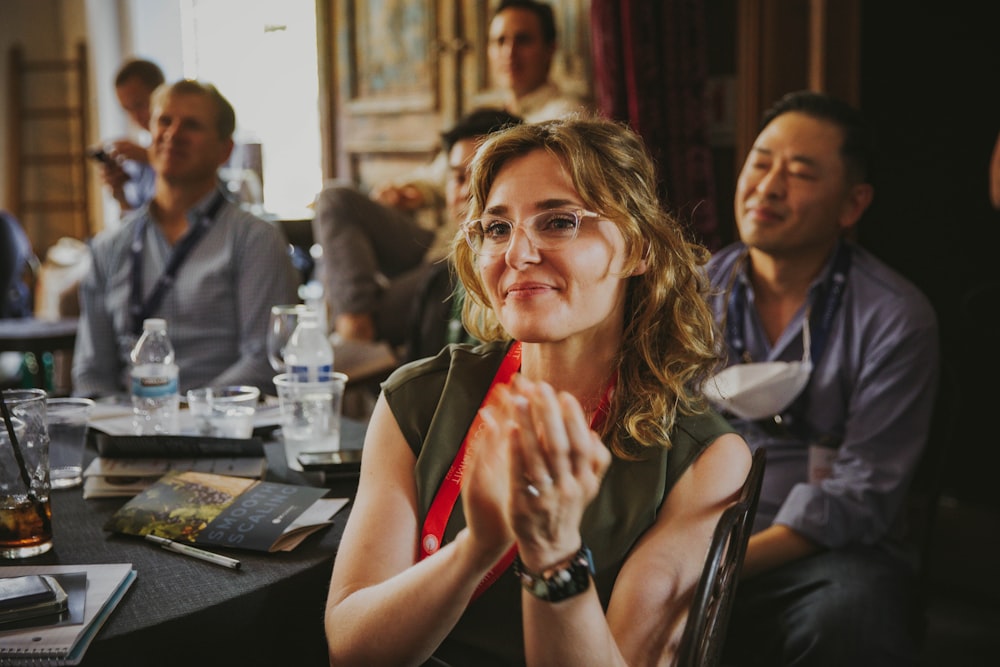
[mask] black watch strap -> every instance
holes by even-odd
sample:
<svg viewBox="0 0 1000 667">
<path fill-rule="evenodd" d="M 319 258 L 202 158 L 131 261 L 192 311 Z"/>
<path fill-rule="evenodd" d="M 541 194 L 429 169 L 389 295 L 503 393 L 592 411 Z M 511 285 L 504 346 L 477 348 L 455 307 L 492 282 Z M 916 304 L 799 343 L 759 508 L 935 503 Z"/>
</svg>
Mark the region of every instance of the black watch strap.
<svg viewBox="0 0 1000 667">
<path fill-rule="evenodd" d="M 577 595 L 589 589 L 591 576 L 594 572 L 593 557 L 588 547 L 584 544 L 573 557 L 538 574 L 525 570 L 519 556 L 515 557 L 513 569 L 523 588 L 539 599 L 551 602 L 558 602 Z"/>
</svg>

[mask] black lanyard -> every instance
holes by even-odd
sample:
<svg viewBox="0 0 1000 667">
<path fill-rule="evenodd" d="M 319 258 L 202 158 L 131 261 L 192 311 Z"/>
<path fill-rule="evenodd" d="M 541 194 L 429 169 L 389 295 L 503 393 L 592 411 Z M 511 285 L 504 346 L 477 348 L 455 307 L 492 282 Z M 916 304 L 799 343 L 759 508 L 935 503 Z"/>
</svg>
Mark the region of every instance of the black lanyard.
<svg viewBox="0 0 1000 667">
<path fill-rule="evenodd" d="M 129 308 L 132 332 L 136 335 L 141 334 L 142 322 L 158 309 L 166 293 L 173 284 L 178 270 L 207 231 L 211 223 L 226 200 L 222 190 L 216 190 L 216 194 L 205 211 L 172 250 L 164 271 L 157 280 L 147 299 L 143 300 L 142 295 L 143 254 L 146 228 L 149 220 L 149 215 L 145 216 L 136 224 L 131 249 L 131 288 Z"/>
<path fill-rule="evenodd" d="M 809 311 L 809 323 L 811 338 L 810 357 L 815 368 L 823 352 L 845 289 L 851 261 L 850 247 L 841 241 L 836 251 L 831 272 L 820 288 Z M 742 261 L 737 261 L 733 270 L 733 281 L 727 297 L 727 314 L 726 333 L 727 343 L 735 355 L 741 362 L 746 361 L 745 313 L 748 303 L 745 281 L 736 278 L 736 273 L 742 265 Z"/>
</svg>

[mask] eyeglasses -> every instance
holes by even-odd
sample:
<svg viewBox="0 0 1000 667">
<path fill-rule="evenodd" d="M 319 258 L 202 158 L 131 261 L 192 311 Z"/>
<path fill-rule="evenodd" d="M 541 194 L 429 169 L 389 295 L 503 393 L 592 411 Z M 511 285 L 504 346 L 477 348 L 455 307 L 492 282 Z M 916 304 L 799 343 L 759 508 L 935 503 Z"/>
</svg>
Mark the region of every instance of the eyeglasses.
<svg viewBox="0 0 1000 667">
<path fill-rule="evenodd" d="M 582 210 L 548 210 L 529 217 L 519 225 L 510 220 L 496 216 L 490 216 L 468 221 L 463 226 L 463 231 L 468 244 L 475 254 L 482 256 L 493 256 L 505 253 L 510 245 L 515 225 L 523 231 L 534 248 L 541 250 L 555 250 L 567 245 L 576 238 L 583 219 L 593 217 L 600 218 L 599 214 Z"/>
</svg>

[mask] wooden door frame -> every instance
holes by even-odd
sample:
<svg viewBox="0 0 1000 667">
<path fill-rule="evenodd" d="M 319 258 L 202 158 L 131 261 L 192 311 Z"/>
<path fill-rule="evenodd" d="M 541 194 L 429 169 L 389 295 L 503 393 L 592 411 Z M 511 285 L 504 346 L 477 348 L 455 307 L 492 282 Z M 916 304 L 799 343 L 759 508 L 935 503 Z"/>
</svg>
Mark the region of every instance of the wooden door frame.
<svg viewBox="0 0 1000 667">
<path fill-rule="evenodd" d="M 762 112 L 783 94 L 804 88 L 831 93 L 855 105 L 860 104 L 861 0 L 741 0 L 737 4 L 737 108 L 735 126 L 736 167 L 738 171 L 755 138 Z"/>
</svg>

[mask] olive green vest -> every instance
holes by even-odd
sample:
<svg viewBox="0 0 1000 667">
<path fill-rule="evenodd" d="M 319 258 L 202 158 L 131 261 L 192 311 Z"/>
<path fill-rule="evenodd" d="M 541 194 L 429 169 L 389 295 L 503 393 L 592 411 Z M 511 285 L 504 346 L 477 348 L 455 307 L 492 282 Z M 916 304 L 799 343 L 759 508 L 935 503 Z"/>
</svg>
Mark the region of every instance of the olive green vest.
<svg viewBox="0 0 1000 667">
<path fill-rule="evenodd" d="M 417 459 L 415 472 L 417 488 L 419 519 L 422 524 L 439 485 L 446 474 L 509 346 L 505 343 L 492 343 L 480 346 L 450 345 L 435 357 L 406 365 L 394 373 L 383 386 L 386 400 Z M 603 606 L 607 607 L 614 581 L 630 549 L 655 520 L 658 509 L 674 483 L 710 442 L 733 429 L 717 413 L 709 412 L 699 416 L 678 418 L 671 449 L 653 448 L 643 461 L 627 461 L 614 457 L 597 496 L 584 515 L 580 532 L 594 555 L 596 587 Z M 520 585 L 509 569 L 479 598 L 470 605 L 437 655 L 452 665 L 523 665 Z M 466 525 L 460 500 L 455 507 L 444 534 L 446 544 Z"/>
</svg>

